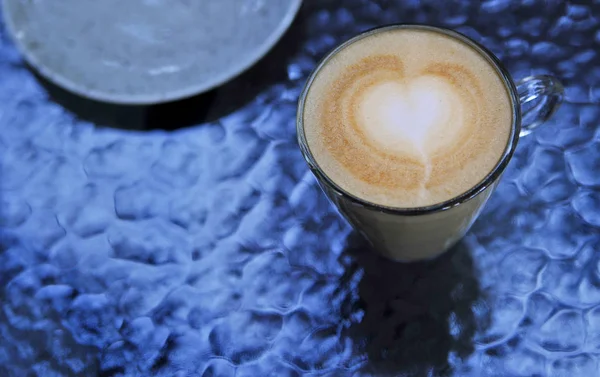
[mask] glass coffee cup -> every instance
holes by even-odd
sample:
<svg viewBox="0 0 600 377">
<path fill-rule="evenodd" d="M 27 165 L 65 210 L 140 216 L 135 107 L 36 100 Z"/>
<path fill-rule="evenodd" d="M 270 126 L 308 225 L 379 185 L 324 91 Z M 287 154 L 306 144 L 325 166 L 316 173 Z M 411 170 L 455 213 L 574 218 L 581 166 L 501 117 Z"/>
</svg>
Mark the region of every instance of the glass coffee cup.
<svg viewBox="0 0 600 377">
<path fill-rule="evenodd" d="M 499 181 L 517 146 L 519 138 L 527 135 L 551 117 L 562 101 L 564 91 L 560 81 L 553 77 L 544 75 L 528 77 L 515 83 L 497 58 L 480 44 L 457 32 L 443 28 L 421 25 L 390 25 L 366 31 L 344 43 L 325 56 L 310 76 L 300 97 L 297 118 L 297 129 L 299 144 L 304 157 L 322 189 L 346 220 L 368 240 L 376 251 L 393 260 L 400 261 L 414 261 L 434 258 L 447 250 L 465 235 L 477 218 Z M 495 164 L 474 184 L 464 191 L 438 202 L 417 206 L 399 206 L 386 204 L 365 198 L 360 192 L 344 187 L 341 173 L 324 170 L 323 160 L 319 161 L 314 152 L 315 146 L 307 135 L 305 112 L 308 98 L 319 74 L 331 64 L 332 60 L 347 48 L 364 39 L 377 38 L 382 34 L 394 31 L 409 31 L 435 33 L 463 44 L 473 50 L 489 64 L 503 85 L 509 102 L 510 116 L 506 142 Z"/>
</svg>

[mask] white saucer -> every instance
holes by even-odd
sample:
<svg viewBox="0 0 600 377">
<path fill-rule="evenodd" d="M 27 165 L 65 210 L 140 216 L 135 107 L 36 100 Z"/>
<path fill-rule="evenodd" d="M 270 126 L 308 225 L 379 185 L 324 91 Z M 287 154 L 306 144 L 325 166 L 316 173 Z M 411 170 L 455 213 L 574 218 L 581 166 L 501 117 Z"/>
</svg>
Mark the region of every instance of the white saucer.
<svg viewBox="0 0 600 377">
<path fill-rule="evenodd" d="M 56 1 L 3 0 L 3 12 L 6 26 L 26 60 L 49 80 L 73 92 L 86 97 L 107 102 L 127 104 L 147 104 L 180 99 L 212 89 L 242 72 L 262 57 L 279 39 L 291 23 L 301 4 L 301 0 L 63 0 Z"/>
</svg>

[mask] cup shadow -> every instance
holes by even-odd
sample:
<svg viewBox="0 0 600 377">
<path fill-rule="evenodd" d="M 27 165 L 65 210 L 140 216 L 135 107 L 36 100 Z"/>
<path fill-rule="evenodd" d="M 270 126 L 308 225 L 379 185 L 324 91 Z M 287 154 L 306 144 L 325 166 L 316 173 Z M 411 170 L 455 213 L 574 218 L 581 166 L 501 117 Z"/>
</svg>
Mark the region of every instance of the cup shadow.
<svg viewBox="0 0 600 377">
<path fill-rule="evenodd" d="M 363 314 L 351 319 L 345 335 L 351 338 L 355 347 L 354 352 L 364 360 L 359 375 L 386 376 L 408 375 L 413 376 L 444 376 L 453 374 L 453 360 L 467 358 L 474 350 L 472 339 L 479 327 L 486 326 L 486 321 L 479 313 L 476 320 L 473 304 L 483 295 L 476 275 L 468 245 L 462 241 L 445 254 L 432 261 L 409 263 L 397 263 L 376 255 L 361 236 L 355 233 L 350 237 L 346 252 L 353 261 L 354 267 L 348 268 L 348 275 L 357 269 L 362 270 L 362 276 L 349 305 L 351 312 Z"/>
</svg>

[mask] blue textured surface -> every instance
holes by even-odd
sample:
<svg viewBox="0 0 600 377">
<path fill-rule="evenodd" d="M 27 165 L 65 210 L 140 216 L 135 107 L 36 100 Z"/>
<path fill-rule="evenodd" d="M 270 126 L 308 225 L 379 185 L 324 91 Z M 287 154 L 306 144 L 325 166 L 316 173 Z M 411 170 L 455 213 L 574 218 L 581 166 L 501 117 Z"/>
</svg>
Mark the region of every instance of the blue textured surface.
<svg viewBox="0 0 600 377">
<path fill-rule="evenodd" d="M 270 376 L 592 376 L 600 374 L 600 130 L 600 2 L 548 0 L 496 1 L 306 1 L 295 24 L 277 48 L 248 73 L 201 99 L 155 108 L 117 108 L 78 99 L 39 81 L 24 65 L 3 27 L 0 32 L 0 376 L 226 376 L 247 377 Z M 327 202 L 305 165 L 295 142 L 295 109 L 298 93 L 310 70 L 329 48 L 366 28 L 390 22 L 423 22 L 452 27 L 478 40 L 498 54 L 516 78 L 537 72 L 555 74 L 566 81 L 566 103 L 551 122 L 520 142 L 519 149 L 489 205 L 466 238 L 452 252 L 433 262 L 414 265 L 394 264 L 373 256 Z M 167 125 L 173 131 L 142 130 Z M 127 129 L 104 127 L 116 124 L 125 125 Z"/>
</svg>

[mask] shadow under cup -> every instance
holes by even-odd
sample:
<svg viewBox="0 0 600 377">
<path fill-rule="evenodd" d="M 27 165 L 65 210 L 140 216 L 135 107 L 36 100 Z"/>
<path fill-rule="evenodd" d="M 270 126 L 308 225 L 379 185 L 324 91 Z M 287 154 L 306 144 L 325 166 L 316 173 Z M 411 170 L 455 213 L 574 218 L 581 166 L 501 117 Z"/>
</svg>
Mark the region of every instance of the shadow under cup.
<svg viewBox="0 0 600 377">
<path fill-rule="evenodd" d="M 516 147 L 519 137 L 527 135 L 535 128 L 551 117 L 562 101 L 564 91 L 560 82 L 555 78 L 548 76 L 529 77 L 520 81 L 516 85 L 504 67 L 492 53 L 471 39 L 455 31 L 424 25 L 392 25 L 369 30 L 351 39 L 339 46 L 322 59 L 310 76 L 300 97 L 297 116 L 298 141 L 304 157 L 322 189 L 330 200 L 334 203 L 346 220 L 372 244 L 375 250 L 384 256 L 397 261 L 414 261 L 434 258 L 447 250 L 463 237 L 476 219 L 494 190 Z M 512 124 L 507 144 L 495 167 L 476 185 L 462 194 L 444 202 L 424 207 L 408 208 L 399 208 L 383 206 L 364 200 L 343 189 L 324 173 L 319 166 L 310 150 L 305 133 L 303 117 L 305 102 L 309 90 L 318 72 L 328 63 L 330 59 L 347 46 L 361 39 L 374 34 L 400 28 L 418 29 L 437 32 L 456 39 L 470 46 L 482 55 L 494 68 L 504 83 L 510 98 L 512 110 Z M 520 107 L 528 103 L 526 110 Z"/>
</svg>

